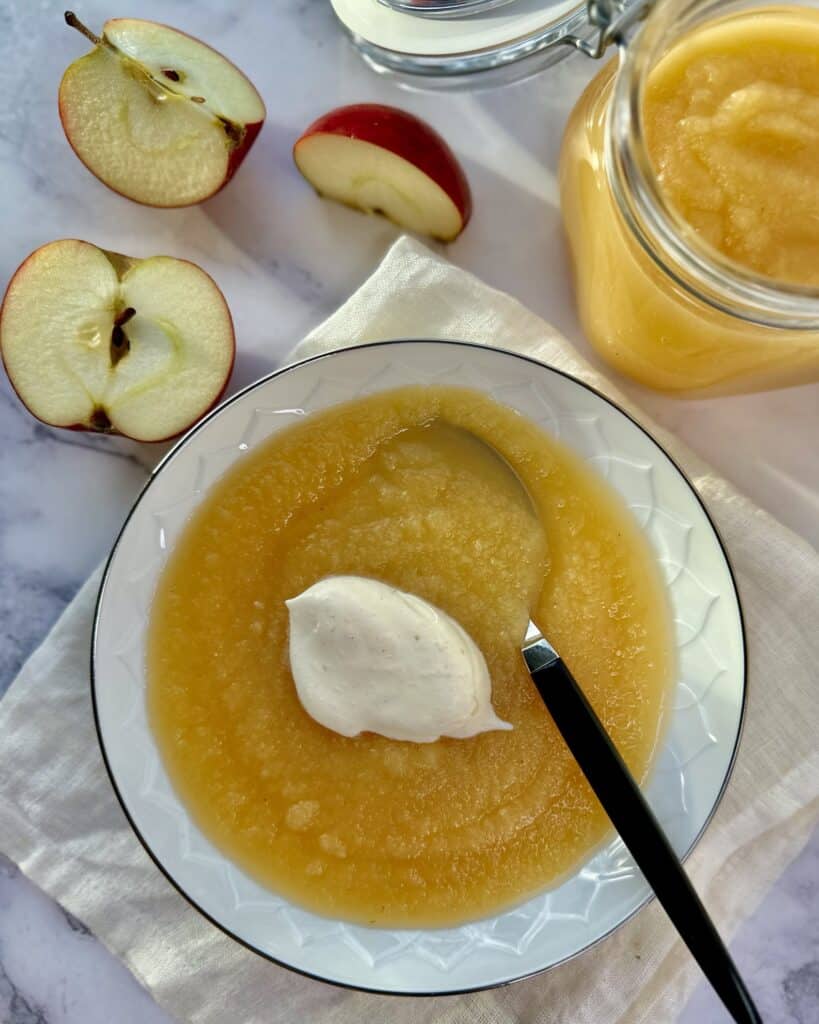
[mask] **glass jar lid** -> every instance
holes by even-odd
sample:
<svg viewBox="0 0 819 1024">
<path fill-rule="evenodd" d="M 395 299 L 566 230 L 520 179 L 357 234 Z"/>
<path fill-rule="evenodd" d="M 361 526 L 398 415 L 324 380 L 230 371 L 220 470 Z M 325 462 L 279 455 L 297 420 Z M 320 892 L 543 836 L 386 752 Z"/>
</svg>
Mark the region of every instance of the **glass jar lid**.
<svg viewBox="0 0 819 1024">
<path fill-rule="evenodd" d="M 517 0 L 378 0 L 385 6 L 397 11 L 424 17 L 439 18 L 461 17 L 473 14 L 479 13 L 508 4 Z"/>
<path fill-rule="evenodd" d="M 598 57 L 620 21 L 634 21 L 633 14 L 644 7 L 648 0 L 558 0 L 384 0 L 331 0 L 333 8 L 366 61 L 377 70 L 426 78 L 425 84 L 443 86 L 480 85 L 526 77 L 570 54 L 572 47 Z M 482 71 L 479 82 L 471 76 Z M 437 7 L 436 17 L 430 16 Z"/>
</svg>

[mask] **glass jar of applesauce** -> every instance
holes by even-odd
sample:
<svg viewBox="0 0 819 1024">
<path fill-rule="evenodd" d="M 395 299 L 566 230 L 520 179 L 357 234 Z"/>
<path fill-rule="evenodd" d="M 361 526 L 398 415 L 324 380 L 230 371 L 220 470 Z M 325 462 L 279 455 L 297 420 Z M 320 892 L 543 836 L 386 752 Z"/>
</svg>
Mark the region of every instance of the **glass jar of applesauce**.
<svg viewBox="0 0 819 1024">
<path fill-rule="evenodd" d="M 561 205 L 574 266 L 577 302 L 584 331 L 600 354 L 619 371 L 653 388 L 689 395 L 747 391 L 819 380 L 819 8 L 808 2 L 775 7 L 742 0 L 659 0 L 635 36 L 588 86 L 567 123 L 560 160 Z"/>
</svg>

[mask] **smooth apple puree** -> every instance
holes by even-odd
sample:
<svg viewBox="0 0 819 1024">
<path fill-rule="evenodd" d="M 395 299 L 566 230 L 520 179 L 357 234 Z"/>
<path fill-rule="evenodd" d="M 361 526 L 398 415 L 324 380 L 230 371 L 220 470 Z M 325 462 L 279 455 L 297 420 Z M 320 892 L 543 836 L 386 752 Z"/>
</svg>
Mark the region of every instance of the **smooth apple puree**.
<svg viewBox="0 0 819 1024">
<path fill-rule="evenodd" d="M 797 284 L 819 286 L 819 10 L 786 8 L 731 16 L 701 28 L 674 46 L 651 72 L 642 102 L 646 142 L 664 198 L 716 249 L 739 264 L 767 277 Z"/>
<path fill-rule="evenodd" d="M 534 616 L 570 665 L 637 777 L 645 777 L 661 728 L 674 665 L 670 611 L 655 558 L 623 501 L 575 455 L 518 413 L 467 389 L 408 387 L 334 407 L 286 428 L 240 459 L 198 507 L 168 559 L 153 602 L 148 641 L 148 701 L 151 724 L 172 782 L 200 828 L 230 858 L 267 887 L 316 912 L 361 923 L 409 927 L 449 925 L 488 915 L 546 888 L 582 862 L 610 831 L 607 819 L 561 739 L 524 669 L 520 646 L 534 593 Z M 491 674 L 493 710 L 514 728 L 431 742 L 406 742 L 367 732 L 348 738 L 317 723 L 301 706 L 289 667 L 287 602 L 328 576 L 371 577 L 418 596 L 451 616 L 476 642 Z M 452 433 L 426 429 L 436 419 L 469 429 L 492 443 L 517 470 L 537 504 L 547 545 L 511 488 L 506 471 L 469 456 L 470 438 L 461 447 Z"/>
</svg>

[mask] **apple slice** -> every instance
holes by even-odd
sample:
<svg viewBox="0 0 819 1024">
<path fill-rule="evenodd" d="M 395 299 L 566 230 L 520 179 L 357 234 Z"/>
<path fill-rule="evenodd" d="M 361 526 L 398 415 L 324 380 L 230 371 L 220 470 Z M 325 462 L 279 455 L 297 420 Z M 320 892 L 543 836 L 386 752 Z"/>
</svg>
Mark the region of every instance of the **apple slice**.
<svg viewBox="0 0 819 1024">
<path fill-rule="evenodd" d="M 93 50 L 67 67 L 59 89 L 59 113 L 68 140 L 78 157 L 102 182 L 123 195 L 143 204 L 164 207 L 183 206 L 201 202 L 223 187 L 239 166 L 261 129 L 266 109 L 256 89 L 238 68 L 206 44 L 165 25 L 138 19 L 123 18 L 106 21 L 101 38 L 94 35 L 69 11 L 65 20 L 96 44 Z"/>
<path fill-rule="evenodd" d="M 377 104 L 356 104 L 335 109 L 316 120 L 303 134 L 294 145 L 294 159 L 299 170 L 320 194 L 367 212 L 382 213 L 402 228 L 450 242 L 462 231 L 471 216 L 472 204 L 470 189 L 465 174 L 450 148 L 436 131 L 414 115 L 396 108 Z"/>
<path fill-rule="evenodd" d="M 15 272 L 0 309 L 0 353 L 14 390 L 34 416 L 52 426 L 121 434 L 142 441 L 164 440 L 183 432 L 216 403 L 229 381 L 235 350 L 232 320 L 221 291 L 207 273 L 189 261 L 163 256 L 134 259 L 105 251 L 85 241 L 64 238 L 36 249 Z"/>
</svg>

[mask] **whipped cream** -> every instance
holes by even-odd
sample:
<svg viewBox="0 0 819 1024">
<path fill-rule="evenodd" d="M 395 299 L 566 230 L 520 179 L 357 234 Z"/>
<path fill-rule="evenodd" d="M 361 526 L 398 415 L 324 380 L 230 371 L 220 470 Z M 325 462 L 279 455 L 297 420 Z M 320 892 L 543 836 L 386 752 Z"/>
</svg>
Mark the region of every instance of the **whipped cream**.
<svg viewBox="0 0 819 1024">
<path fill-rule="evenodd" d="M 309 715 L 322 725 L 348 737 L 371 731 L 392 739 L 428 743 L 443 737 L 467 738 L 486 731 L 512 729 L 512 725 L 497 717 L 491 704 L 491 679 L 482 653 L 464 629 L 447 614 L 418 597 L 373 579 L 354 576 L 333 576 L 320 581 L 286 603 L 289 611 L 290 630 L 289 649 L 291 669 L 300 701 Z"/>
</svg>

